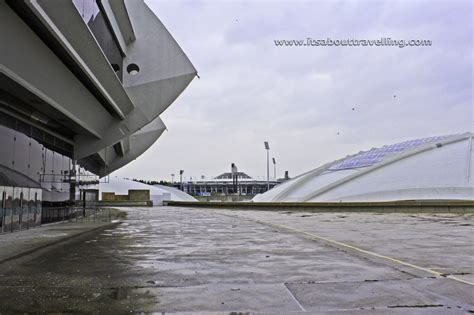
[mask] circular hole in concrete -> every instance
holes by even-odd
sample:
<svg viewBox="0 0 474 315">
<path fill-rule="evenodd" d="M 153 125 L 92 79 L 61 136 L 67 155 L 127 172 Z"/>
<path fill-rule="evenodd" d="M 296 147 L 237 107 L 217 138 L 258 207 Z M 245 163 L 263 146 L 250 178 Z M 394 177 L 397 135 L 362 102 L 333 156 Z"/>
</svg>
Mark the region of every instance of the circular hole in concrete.
<svg viewBox="0 0 474 315">
<path fill-rule="evenodd" d="M 127 71 L 130 75 L 134 75 L 138 74 L 139 70 L 140 70 L 137 64 L 132 63 L 127 66 Z"/>
<path fill-rule="evenodd" d="M 113 67 L 114 72 L 118 72 L 120 69 L 119 65 L 114 63 L 112 65 L 111 63 L 112 69 Z"/>
</svg>

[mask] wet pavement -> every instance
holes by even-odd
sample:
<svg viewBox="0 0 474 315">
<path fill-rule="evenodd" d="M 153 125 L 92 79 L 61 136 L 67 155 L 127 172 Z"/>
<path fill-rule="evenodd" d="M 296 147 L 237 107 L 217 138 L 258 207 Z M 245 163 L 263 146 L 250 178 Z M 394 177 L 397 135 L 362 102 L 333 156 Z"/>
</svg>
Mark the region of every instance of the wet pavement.
<svg viewBox="0 0 474 315">
<path fill-rule="evenodd" d="M 125 209 L 129 216 L 120 224 L 72 239 L 63 245 L 27 259 L 0 264 L 0 312 L 90 312 L 116 314 L 135 312 L 210 312 L 218 314 L 236 312 L 287 313 L 318 313 L 433 314 L 466 313 L 474 310 L 473 270 L 474 266 L 473 229 L 474 219 L 472 215 L 437 215 L 275 212 L 261 211 L 239 211 L 157 207 Z"/>
<path fill-rule="evenodd" d="M 66 240 L 76 237 L 80 235 L 93 232 L 95 230 L 99 230 L 103 227 L 119 221 L 124 216 L 123 212 L 112 209 L 104 209 L 100 214 L 94 213 L 89 213 L 87 217 L 79 217 L 59 222 L 45 224 L 26 230 L 16 231 L 12 233 L 6 232 L 0 235 L 0 264 L 10 260 L 20 258 L 33 252 L 36 256 L 44 247 L 43 251 L 51 249 L 56 244 L 61 244 Z"/>
</svg>

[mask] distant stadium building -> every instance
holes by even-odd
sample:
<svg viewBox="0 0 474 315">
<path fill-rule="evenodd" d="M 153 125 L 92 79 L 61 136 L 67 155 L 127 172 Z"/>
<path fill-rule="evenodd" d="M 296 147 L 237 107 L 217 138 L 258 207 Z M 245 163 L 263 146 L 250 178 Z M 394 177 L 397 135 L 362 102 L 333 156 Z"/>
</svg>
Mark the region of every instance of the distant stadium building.
<svg viewBox="0 0 474 315">
<path fill-rule="evenodd" d="M 320 201 L 335 202 L 359 202 L 413 200 L 474 200 L 474 187 L 473 132 L 464 134 L 441 136 L 412 140 L 384 146 L 355 154 L 327 164 L 294 178 L 263 194 L 257 195 L 253 200 L 257 202 L 316 202 Z"/>
<path fill-rule="evenodd" d="M 219 197 L 232 196 L 242 196 L 235 200 L 250 199 L 256 195 L 267 191 L 267 181 L 263 180 L 255 179 L 243 172 L 235 172 L 236 182 L 232 172 L 225 172 L 211 179 L 202 179 L 184 182 L 182 184 L 182 188 L 180 184 L 178 184 L 174 187 L 181 188 L 185 192 L 200 199 L 199 197 L 209 197 L 208 200 L 223 199 Z M 273 178 L 269 180 L 270 189 L 281 183 L 283 179 L 277 180 Z"/>
</svg>

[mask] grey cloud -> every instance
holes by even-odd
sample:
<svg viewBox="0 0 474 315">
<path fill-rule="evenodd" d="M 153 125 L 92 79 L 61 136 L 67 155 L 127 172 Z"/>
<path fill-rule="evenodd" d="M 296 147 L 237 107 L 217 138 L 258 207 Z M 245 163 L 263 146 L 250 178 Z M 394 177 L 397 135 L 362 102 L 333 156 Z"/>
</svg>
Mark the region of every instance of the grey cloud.
<svg viewBox="0 0 474 315">
<path fill-rule="evenodd" d="M 152 148 L 135 162 L 118 171 L 117 176 L 159 179 L 184 168 L 187 175 L 217 175 L 234 162 L 243 170 L 254 176 L 263 176 L 265 172 L 265 155 L 262 142 L 269 139 L 280 171 L 287 170 L 294 176 L 320 164 L 363 149 L 413 138 L 472 130 L 472 4 L 468 2 L 355 1 L 347 2 L 320 1 L 316 2 L 230 1 L 226 2 L 208 1 L 147 1 L 175 37 L 198 69 L 201 79 L 193 81 L 185 92 L 162 116 L 169 129 Z M 275 47 L 273 39 L 303 39 L 307 36 L 373 38 L 384 37 L 433 39 L 433 47 L 379 48 L 352 47 Z"/>
</svg>

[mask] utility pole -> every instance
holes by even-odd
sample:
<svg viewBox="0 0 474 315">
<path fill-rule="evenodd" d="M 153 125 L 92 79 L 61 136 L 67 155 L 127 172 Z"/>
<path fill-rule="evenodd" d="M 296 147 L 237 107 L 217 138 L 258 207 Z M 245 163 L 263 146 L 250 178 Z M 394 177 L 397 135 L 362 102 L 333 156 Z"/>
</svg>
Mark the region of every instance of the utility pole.
<svg viewBox="0 0 474 315">
<path fill-rule="evenodd" d="M 70 193 L 69 191 L 70 198 L 70 202 L 72 206 L 75 202 L 76 188 L 77 183 L 76 178 L 76 160 L 72 160 L 72 166 L 71 166 L 68 174 L 69 178 L 68 179 L 70 187 Z"/>
<path fill-rule="evenodd" d="M 267 191 L 270 190 L 269 175 L 269 153 L 270 149 L 269 144 L 267 141 L 264 141 L 264 145 L 266 150 L 267 150 Z"/>
<path fill-rule="evenodd" d="M 274 179 L 276 180 L 277 179 L 276 174 L 276 161 L 274 157 L 272 159 L 274 167 Z"/>
<path fill-rule="evenodd" d="M 238 170 L 237 166 L 233 163 L 231 165 L 231 171 L 233 183 L 233 188 L 234 194 L 237 194 L 238 186 Z"/>
</svg>

